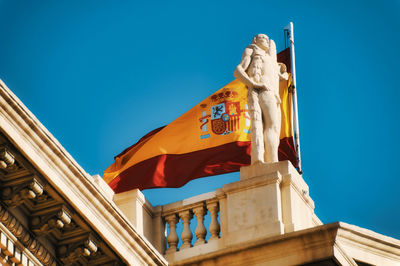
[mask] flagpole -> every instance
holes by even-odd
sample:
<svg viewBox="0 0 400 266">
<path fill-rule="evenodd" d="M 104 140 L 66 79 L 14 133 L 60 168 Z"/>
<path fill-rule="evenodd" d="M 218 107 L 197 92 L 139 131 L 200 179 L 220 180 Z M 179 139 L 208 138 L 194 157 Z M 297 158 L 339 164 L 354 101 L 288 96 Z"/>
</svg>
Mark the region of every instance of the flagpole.
<svg viewBox="0 0 400 266">
<path fill-rule="evenodd" d="M 289 24 L 285 29 L 289 31 L 290 52 L 291 56 L 291 62 L 292 84 L 292 94 L 293 110 L 293 114 L 294 122 L 293 120 L 294 128 L 294 140 L 295 148 L 297 156 L 298 168 L 299 173 L 302 174 L 301 161 L 300 149 L 299 130 L 298 116 L 297 93 L 296 75 L 295 60 L 295 52 L 294 37 L 293 24 L 291 21 Z"/>
</svg>

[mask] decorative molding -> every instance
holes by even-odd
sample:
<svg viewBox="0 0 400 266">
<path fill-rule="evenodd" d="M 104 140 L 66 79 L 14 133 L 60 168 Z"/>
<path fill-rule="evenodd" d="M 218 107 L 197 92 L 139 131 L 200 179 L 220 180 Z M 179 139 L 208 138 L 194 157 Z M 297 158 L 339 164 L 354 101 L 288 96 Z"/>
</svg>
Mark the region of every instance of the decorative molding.
<svg viewBox="0 0 400 266">
<path fill-rule="evenodd" d="M 19 167 L 12 172 L 8 170 L 0 170 L 0 198 L 4 204 L 4 208 L 17 219 L 11 221 L 11 225 L 16 221 L 20 222 L 20 230 L 24 226 L 30 229 L 31 235 L 26 235 L 30 240 L 24 241 L 27 248 L 36 249 L 39 242 L 31 240 L 32 239 L 40 239 L 43 248 L 38 247 L 36 253 L 31 255 L 43 256 L 43 250 L 56 250 L 66 241 L 72 242 L 84 238 L 90 233 L 96 234 L 92 228 L 78 215 L 72 211 L 70 205 L 74 201 L 68 201 L 61 197 L 48 182 L 14 146 L 9 141 L 1 132 L 0 135 L 0 147 L 7 147 L 7 150 L 12 152 L 15 164 Z M 102 241 L 95 241 L 100 244 L 90 241 L 85 244 L 72 250 L 66 259 L 64 264 L 69 261 L 79 261 L 79 265 L 106 265 L 121 262 Z M 9 256 L 5 255 L 1 262 L 5 265 L 8 264 Z M 9 210 L 6 208 L 13 208 Z"/>
<path fill-rule="evenodd" d="M 33 164 L 35 171 L 39 172 L 48 183 L 61 197 L 72 205 L 74 210 L 82 217 L 84 222 L 100 236 L 113 251 L 106 253 L 119 259 L 124 263 L 134 265 L 168 265 L 164 257 L 143 237 L 135 229 L 116 206 L 107 196 L 102 194 L 101 190 L 90 175 L 84 171 L 72 157 L 52 135 L 8 88 L 4 83 L 0 80 L 0 127 L 6 138 L 14 145 L 15 149 L 22 152 L 27 161 Z"/>
<path fill-rule="evenodd" d="M 16 207 L 20 205 L 26 201 L 34 199 L 42 195 L 44 191 L 43 186 L 38 180 L 33 177 L 29 181 L 24 183 L 12 186 L 7 186 L 2 189 L 1 196 L 3 200 L 8 206 L 12 207 Z"/>
<path fill-rule="evenodd" d="M 59 230 L 63 228 L 67 225 L 71 223 L 71 212 L 64 206 L 60 206 L 59 208 L 52 211 L 44 215 L 40 215 L 32 217 L 31 222 L 31 228 L 34 233 L 38 235 L 49 234 L 55 230 Z"/>
<path fill-rule="evenodd" d="M 23 246 L 19 240 L 0 222 L 0 250 L 1 248 L 0 257 L 0 264 L 3 265 L 15 266 L 26 265 L 42 265 L 40 262 L 30 251 L 23 247 Z"/>
<path fill-rule="evenodd" d="M 13 168 L 15 161 L 15 159 L 12 153 L 8 150 L 6 146 L 1 146 L 0 149 L 0 168 L 3 169 L 9 168 Z"/>
<path fill-rule="evenodd" d="M 18 220 L 13 216 L 0 204 L 0 222 L 4 224 L 7 229 L 23 244 L 25 248 L 27 248 L 39 261 L 45 265 L 56 265 L 56 261 L 54 257 L 50 253 L 43 245 L 29 234 L 28 230 L 26 230 Z"/>
<path fill-rule="evenodd" d="M 57 252 L 60 259 L 65 265 L 70 265 L 75 263 L 84 258 L 88 260 L 95 255 L 98 250 L 98 241 L 90 234 L 86 237 L 59 247 Z"/>
</svg>

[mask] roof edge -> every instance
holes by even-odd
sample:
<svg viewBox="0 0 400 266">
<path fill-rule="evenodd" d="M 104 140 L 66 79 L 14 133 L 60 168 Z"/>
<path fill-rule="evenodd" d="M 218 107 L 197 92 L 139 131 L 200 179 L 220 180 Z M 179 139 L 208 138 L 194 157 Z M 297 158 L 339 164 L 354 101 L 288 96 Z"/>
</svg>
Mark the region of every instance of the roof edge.
<svg viewBox="0 0 400 266">
<path fill-rule="evenodd" d="M 132 263 L 136 261 L 132 254 L 137 254 L 143 261 L 149 264 L 164 265 L 168 264 L 161 254 L 152 246 L 148 240 L 142 237 L 125 217 L 113 202 L 108 199 L 101 191 L 92 178 L 73 158 L 57 140 L 11 90 L 0 79 L 0 127 L 6 136 L 61 195 L 70 200 L 71 205 L 80 213 L 95 230 L 114 251 L 114 252 Z"/>
</svg>

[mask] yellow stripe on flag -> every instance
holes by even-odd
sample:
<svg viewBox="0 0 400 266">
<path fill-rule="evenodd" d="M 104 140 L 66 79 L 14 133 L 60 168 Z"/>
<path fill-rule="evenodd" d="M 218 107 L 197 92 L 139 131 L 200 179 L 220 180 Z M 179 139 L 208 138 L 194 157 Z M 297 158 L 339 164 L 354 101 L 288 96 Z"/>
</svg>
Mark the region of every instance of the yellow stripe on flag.
<svg viewBox="0 0 400 266">
<path fill-rule="evenodd" d="M 247 108 L 247 89 L 245 85 L 238 80 L 234 80 L 198 104 L 183 115 L 152 136 L 140 141 L 137 145 L 120 156 L 116 157 L 115 163 L 105 170 L 103 178 L 108 183 L 128 168 L 138 163 L 163 154 L 184 154 L 220 146 L 228 143 L 237 142 L 248 142 L 251 140 L 250 135 L 250 120 Z M 289 84 L 285 81 L 280 83 L 280 90 L 282 118 L 282 122 L 280 138 L 292 137 L 291 116 L 291 107 L 290 94 L 287 89 Z"/>
</svg>

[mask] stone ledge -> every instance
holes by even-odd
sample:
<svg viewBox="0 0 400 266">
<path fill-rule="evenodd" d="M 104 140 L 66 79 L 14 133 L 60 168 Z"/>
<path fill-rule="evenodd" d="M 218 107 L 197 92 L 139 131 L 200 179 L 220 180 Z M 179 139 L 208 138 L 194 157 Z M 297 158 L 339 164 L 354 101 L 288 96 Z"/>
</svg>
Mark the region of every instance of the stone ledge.
<svg viewBox="0 0 400 266">
<path fill-rule="evenodd" d="M 298 173 L 297 171 L 290 162 L 286 160 L 287 161 L 282 161 L 274 163 L 261 163 L 247 166 L 241 167 L 240 172 L 240 179 L 243 180 L 259 176 L 264 176 L 271 173 L 278 171 L 283 176 L 294 172 Z"/>
<path fill-rule="evenodd" d="M 204 204 L 204 202 L 205 202 L 209 203 L 214 201 L 218 201 L 216 194 L 216 191 L 212 191 L 189 198 L 175 202 L 166 205 L 162 205 L 162 206 L 161 210 L 164 216 L 167 215 L 181 211 L 188 210 L 200 205 Z"/>
<path fill-rule="evenodd" d="M 383 250 L 391 253 L 390 261 L 386 256 L 379 257 L 380 261 L 375 260 L 363 261 L 374 265 L 400 265 L 400 241 L 371 231 L 341 222 L 338 222 L 289 233 L 282 235 L 274 236 L 244 243 L 233 245 L 214 252 L 170 263 L 170 265 L 189 265 L 191 264 L 212 262 L 212 265 L 249 265 L 254 264 L 279 265 L 295 265 L 304 264 L 317 261 L 327 261 L 334 260 L 346 263 L 345 265 L 355 265 L 352 252 L 348 247 L 358 247 L 363 246 L 371 252 L 376 253 Z M 376 241 L 377 246 L 371 245 L 366 245 L 368 240 Z M 347 234 L 346 239 L 347 244 L 343 245 L 344 238 L 343 234 Z M 378 264 L 383 261 L 385 264 Z"/>
<path fill-rule="evenodd" d="M 258 175 L 252 178 L 241 180 L 236 182 L 223 185 L 222 190 L 226 193 L 232 193 L 237 192 L 255 187 L 276 183 L 280 184 L 282 180 L 282 176 L 279 172 L 275 171 L 267 173 L 260 175 Z"/>
</svg>

